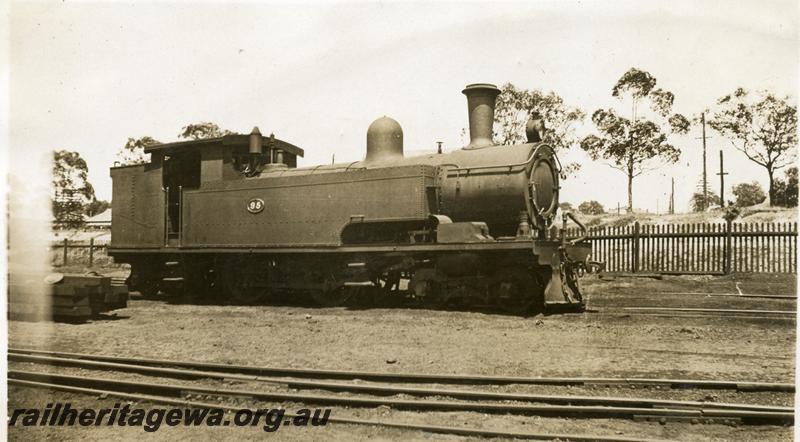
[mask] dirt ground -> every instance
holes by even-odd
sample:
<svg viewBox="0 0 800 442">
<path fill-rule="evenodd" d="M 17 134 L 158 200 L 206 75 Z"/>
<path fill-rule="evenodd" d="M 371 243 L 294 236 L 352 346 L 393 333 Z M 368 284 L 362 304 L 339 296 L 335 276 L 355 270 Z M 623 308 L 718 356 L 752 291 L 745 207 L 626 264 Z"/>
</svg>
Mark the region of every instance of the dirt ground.
<svg viewBox="0 0 800 442">
<path fill-rule="evenodd" d="M 794 382 L 795 318 L 668 317 L 627 313 L 620 307 L 639 306 L 796 310 L 796 301 L 790 300 L 667 294 L 671 292 L 737 293 L 736 282 L 745 294 L 796 294 L 795 276 L 765 274 L 718 277 L 620 278 L 605 281 L 591 275 L 583 280 L 590 312 L 524 318 L 489 312 L 432 310 L 403 308 L 312 308 L 304 306 L 210 306 L 173 304 L 166 301 L 134 300 L 108 317 L 81 324 L 9 322 L 9 346 L 76 352 L 270 366 L 397 372 L 450 373 L 521 376 L 657 377 L 751 381 Z M 686 440 L 791 440 L 793 427 L 702 425 L 599 419 L 588 420 L 488 415 L 477 413 L 417 413 L 382 409 L 334 409 L 334 415 L 535 432 L 580 433 Z M 559 394 L 583 394 L 792 405 L 792 398 L 779 394 L 587 387 L 483 386 L 469 388 Z M 333 424 L 324 428 L 283 428 L 275 435 L 287 440 L 459 439 L 409 431 Z M 141 438 L 142 429 L 108 427 L 60 431 L 44 428 L 29 429 L 10 427 L 10 439 L 40 438 L 104 440 Z M 255 428 L 184 428 L 162 428 L 154 438 L 187 440 L 205 437 L 224 439 L 256 439 L 266 434 Z M 14 387 L 9 389 L 10 407 L 43 407 L 49 399 L 37 391 Z M 61 394 L 57 398 L 110 407 L 113 401 Z M 10 369 L 45 369 L 12 363 Z M 136 375 L 120 374 L 135 380 Z"/>
</svg>

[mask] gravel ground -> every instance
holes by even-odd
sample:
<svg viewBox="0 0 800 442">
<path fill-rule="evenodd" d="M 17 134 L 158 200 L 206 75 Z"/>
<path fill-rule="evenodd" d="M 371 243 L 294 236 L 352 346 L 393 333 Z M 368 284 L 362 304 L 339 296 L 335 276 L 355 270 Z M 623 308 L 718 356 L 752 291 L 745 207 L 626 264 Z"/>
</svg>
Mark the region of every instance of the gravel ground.
<svg viewBox="0 0 800 442">
<path fill-rule="evenodd" d="M 301 306 L 213 306 L 177 305 L 162 301 L 135 300 L 112 316 L 82 324 L 9 322 L 10 347 L 34 347 L 63 351 L 257 365 L 375 371 L 531 376 L 664 377 L 753 381 L 794 382 L 795 320 L 783 318 L 669 317 L 628 314 L 585 313 L 521 318 L 489 312 L 428 310 L 401 308 L 388 309 L 312 308 Z M 740 427 L 627 421 L 614 419 L 581 420 L 511 416 L 491 416 L 478 413 L 418 413 L 385 409 L 334 409 L 335 415 L 549 433 L 585 433 L 688 440 L 791 440 L 792 427 Z M 727 277 L 674 277 L 662 279 L 620 278 L 606 282 L 590 276 L 584 281 L 590 309 L 611 309 L 623 306 L 648 306 L 795 310 L 795 301 L 691 295 L 670 295 L 663 292 L 699 292 L 736 293 L 736 282 L 745 293 L 795 294 L 796 281 L 793 275 L 739 275 Z M 791 405 L 792 399 L 780 394 L 607 388 L 577 388 L 521 386 L 479 387 L 466 388 L 553 394 L 578 394 Z M 334 424 L 325 428 L 282 428 L 277 434 L 287 440 L 454 439 L 408 431 Z M 28 429 L 10 428 L 10 439 L 38 438 L 104 440 L 141 438 L 141 429 L 110 427 L 57 431 L 45 428 Z M 266 434 L 258 429 L 167 428 L 155 433 L 155 439 L 255 439 Z M 10 387 L 10 408 L 44 406 L 48 399 L 39 391 Z M 57 398 L 109 407 L 111 400 L 61 394 Z M 11 364 L 11 368 L 45 370 L 25 364 Z M 113 376 L 136 379 L 136 375 L 122 374 Z M 235 385 L 263 389 L 266 385 Z"/>
</svg>

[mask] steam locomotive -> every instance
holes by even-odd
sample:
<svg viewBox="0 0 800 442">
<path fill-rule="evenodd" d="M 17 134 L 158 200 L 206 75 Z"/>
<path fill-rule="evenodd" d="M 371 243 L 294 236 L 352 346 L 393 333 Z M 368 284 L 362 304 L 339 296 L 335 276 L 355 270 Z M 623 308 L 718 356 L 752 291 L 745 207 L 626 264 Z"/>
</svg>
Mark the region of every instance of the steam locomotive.
<svg viewBox="0 0 800 442">
<path fill-rule="evenodd" d="M 544 123 L 540 118 L 531 118 L 526 127 L 527 144 L 495 145 L 491 137 L 495 103 L 499 90 L 492 84 L 470 84 L 463 91 L 468 101 L 470 144 L 457 151 L 410 157 L 404 157 L 402 127 L 388 116 L 375 120 L 367 130 L 365 159 L 357 162 L 297 168 L 297 158 L 304 150 L 272 135 L 264 137 L 256 127 L 251 133 L 149 146 L 150 163 L 111 168 L 113 188 L 112 237 L 108 252 L 117 261 L 132 265 L 128 285 L 148 296 L 163 291 L 179 291 L 188 295 L 215 293 L 226 301 L 245 303 L 261 302 L 275 296 L 307 294 L 323 306 L 342 305 L 354 296 L 412 299 L 426 305 L 442 305 L 454 302 L 491 303 L 515 314 L 555 306 L 584 307 L 578 278 L 589 268 L 591 247 L 582 237 L 570 240 L 563 235 L 569 218 L 584 228 L 569 212 L 557 223 L 560 165 L 553 149 L 541 139 Z"/>
</svg>

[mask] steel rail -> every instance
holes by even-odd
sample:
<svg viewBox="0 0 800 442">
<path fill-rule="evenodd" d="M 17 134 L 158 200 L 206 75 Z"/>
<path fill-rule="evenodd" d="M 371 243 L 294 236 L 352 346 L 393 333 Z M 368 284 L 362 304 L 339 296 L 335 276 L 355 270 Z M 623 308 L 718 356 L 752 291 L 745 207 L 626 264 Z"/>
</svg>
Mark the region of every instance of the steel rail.
<svg viewBox="0 0 800 442">
<path fill-rule="evenodd" d="M 479 437 L 498 437 L 514 439 L 543 440 L 563 440 L 586 441 L 619 442 L 659 442 L 662 440 L 611 436 L 576 434 L 534 433 L 505 431 L 463 427 L 456 427 L 410 424 L 394 421 L 380 421 L 364 419 L 346 418 L 331 416 L 327 422 L 341 424 L 375 426 L 432 433 Z M 192 408 L 221 409 L 235 412 L 243 407 L 235 407 L 219 403 L 212 403 L 178 399 L 162 396 L 138 394 L 115 391 L 40 382 L 9 379 L 7 384 L 21 387 L 38 388 L 98 396 L 105 396 L 139 402 L 148 402 Z M 284 416 L 292 418 L 297 415 L 287 412 Z"/>
<path fill-rule="evenodd" d="M 792 407 L 731 403 L 711 403 L 707 402 L 597 396 L 524 394 L 518 393 L 502 393 L 473 390 L 451 390 L 445 389 L 400 387 L 396 386 L 308 381 L 289 379 L 281 379 L 208 371 L 199 371 L 187 369 L 176 369 L 65 358 L 56 358 L 15 354 L 9 353 L 9 361 L 28 362 L 53 366 L 72 366 L 86 369 L 134 372 L 141 374 L 180 378 L 251 381 L 282 385 L 288 388 L 312 390 L 343 391 L 366 394 L 390 396 L 403 394 L 425 397 L 438 396 L 472 400 L 510 401 L 555 404 L 620 406 L 653 408 L 664 407 L 741 410 L 773 412 L 794 412 Z"/>
<path fill-rule="evenodd" d="M 614 308 L 614 309 L 595 310 L 593 313 L 601 315 L 618 316 L 630 316 L 630 315 L 666 318 L 709 318 L 724 319 L 728 320 L 732 319 L 755 320 L 755 321 L 766 320 L 794 321 L 797 319 L 795 316 L 779 314 L 764 314 L 756 315 L 741 313 L 717 313 L 695 312 L 680 312 L 651 310 L 653 311 L 643 310 L 639 311 L 633 310 L 625 311 Z"/>
<path fill-rule="evenodd" d="M 188 393 L 234 397 L 247 397 L 259 400 L 294 402 L 319 405 L 336 405 L 352 407 L 373 407 L 388 406 L 395 409 L 423 411 L 456 411 L 523 415 L 549 417 L 565 417 L 586 419 L 597 418 L 627 418 L 654 417 L 696 419 L 738 419 L 744 424 L 785 424 L 794 422 L 794 413 L 790 411 L 766 411 L 707 409 L 621 407 L 561 405 L 529 405 L 477 402 L 462 402 L 427 400 L 413 400 L 273 392 L 252 390 L 242 390 L 208 387 L 183 384 L 166 384 L 130 381 L 84 376 L 61 375 L 49 373 L 8 370 L 9 379 L 51 383 L 89 388 L 95 387 L 149 394 L 168 394 L 179 398 Z"/>
<path fill-rule="evenodd" d="M 398 373 L 338 370 L 329 370 L 275 367 L 268 367 L 153 359 L 138 357 L 125 357 L 49 351 L 33 349 L 8 348 L 8 353 L 37 355 L 120 363 L 128 363 L 138 365 L 179 367 L 200 370 L 213 370 L 228 373 L 251 374 L 263 376 L 273 376 L 326 379 L 356 379 L 374 381 L 388 381 L 400 383 L 480 384 L 495 384 L 500 385 L 517 384 L 540 385 L 589 385 L 593 384 L 612 385 L 640 385 L 663 386 L 674 388 L 720 389 L 755 391 L 772 391 L 795 392 L 794 383 L 777 383 L 736 381 L 673 379 L 623 378 L 555 377 L 522 377 L 448 374 Z"/>
<path fill-rule="evenodd" d="M 647 311 L 670 312 L 703 313 L 741 314 L 753 314 L 776 315 L 786 315 L 797 316 L 797 311 L 777 310 L 758 310 L 736 309 L 722 309 L 700 308 L 689 308 L 681 307 L 677 308 L 669 307 L 621 307 L 620 310 L 631 311 Z"/>
<path fill-rule="evenodd" d="M 658 292 L 657 294 L 684 295 L 699 295 L 713 297 L 722 297 L 745 298 L 755 298 L 778 299 L 782 299 L 797 300 L 797 295 L 776 295 L 754 294 L 725 293 L 697 292 Z"/>
<path fill-rule="evenodd" d="M 797 318 L 783 315 L 776 315 L 770 316 L 766 315 L 756 316 L 750 315 L 728 314 L 729 315 L 694 313 L 688 312 L 684 313 L 664 312 L 655 311 L 651 312 L 617 311 L 619 312 L 604 312 L 601 314 L 617 316 L 629 316 L 633 315 L 640 316 L 645 316 L 672 319 L 680 318 L 729 319 L 737 319 L 757 321 L 770 320 L 795 321 Z M 787 359 L 792 357 L 783 357 L 780 359 Z"/>
</svg>

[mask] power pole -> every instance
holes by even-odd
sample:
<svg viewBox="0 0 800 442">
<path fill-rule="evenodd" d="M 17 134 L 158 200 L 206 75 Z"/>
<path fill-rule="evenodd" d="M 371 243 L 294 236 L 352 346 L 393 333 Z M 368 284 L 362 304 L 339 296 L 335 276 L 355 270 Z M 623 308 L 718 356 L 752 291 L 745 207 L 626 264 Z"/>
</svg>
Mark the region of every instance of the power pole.
<svg viewBox="0 0 800 442">
<path fill-rule="evenodd" d="M 675 213 L 674 202 L 674 178 L 675 177 L 671 178 L 671 191 L 669 203 L 669 214 L 673 214 Z"/>
<path fill-rule="evenodd" d="M 703 204 L 703 209 L 706 211 L 708 203 L 708 193 L 707 170 L 706 160 L 707 156 L 706 143 L 705 120 L 705 114 L 704 111 L 701 115 L 702 131 L 703 157 L 703 197 L 704 195 Z"/>
<path fill-rule="evenodd" d="M 442 146 L 443 142 L 441 141 L 436 141 L 437 146 L 437 154 L 442 154 Z"/>
<path fill-rule="evenodd" d="M 720 176 L 720 202 L 721 207 L 725 207 L 724 183 L 724 175 L 729 174 L 725 172 L 724 173 L 723 152 L 721 149 L 719 153 L 720 155 L 720 172 L 716 174 Z"/>
</svg>

